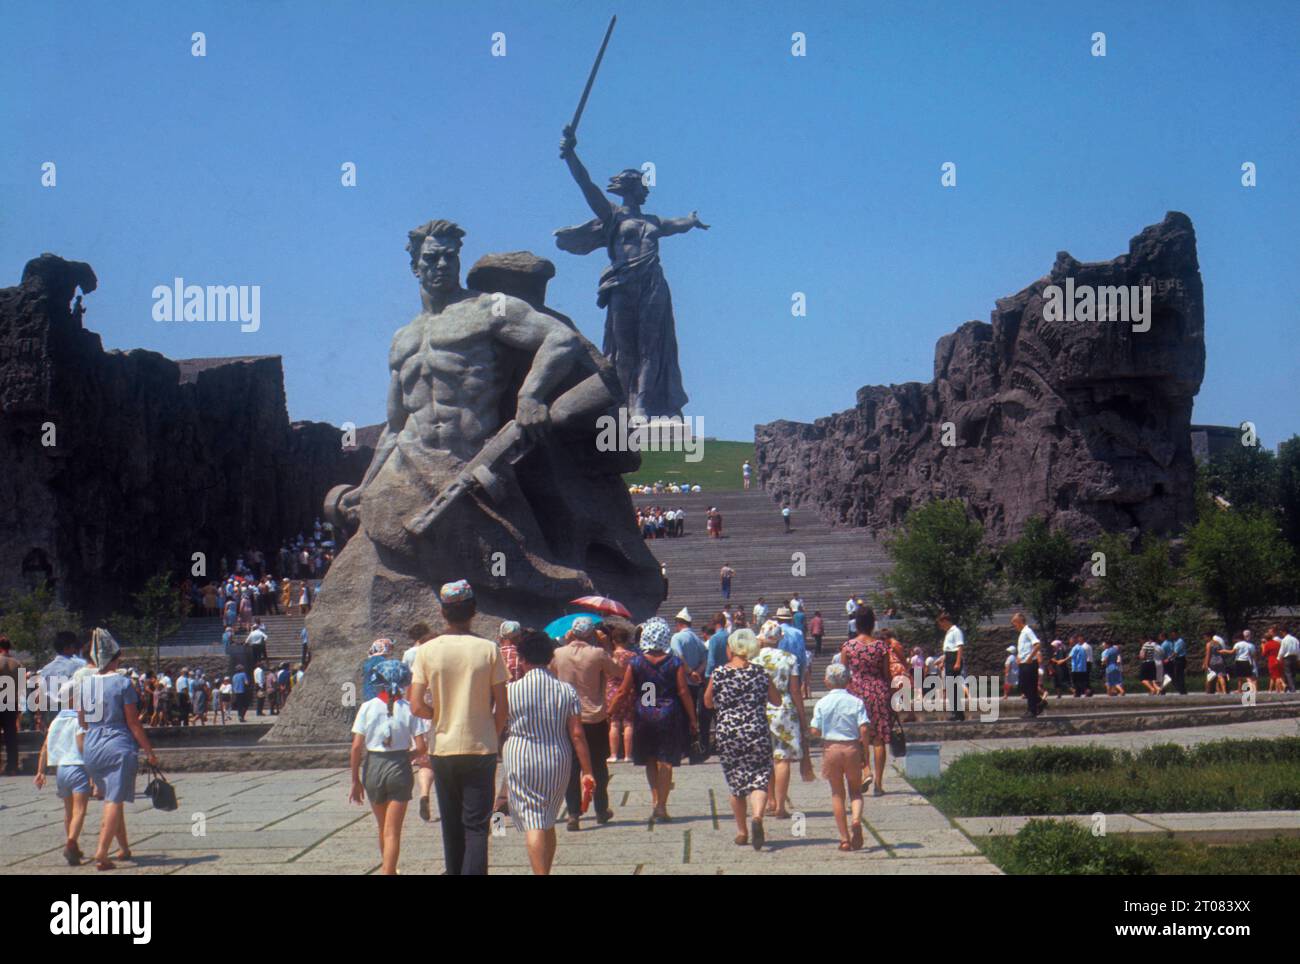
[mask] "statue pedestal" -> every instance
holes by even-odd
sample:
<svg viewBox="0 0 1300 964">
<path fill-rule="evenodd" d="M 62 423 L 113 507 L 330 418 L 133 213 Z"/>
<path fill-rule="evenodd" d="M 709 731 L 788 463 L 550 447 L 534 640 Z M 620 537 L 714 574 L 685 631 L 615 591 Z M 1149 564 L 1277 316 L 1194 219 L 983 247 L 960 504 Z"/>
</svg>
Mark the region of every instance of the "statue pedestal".
<svg viewBox="0 0 1300 964">
<path fill-rule="evenodd" d="M 640 432 L 643 442 L 640 448 L 644 451 L 684 451 L 694 437 L 691 420 L 682 418 L 652 417 Z"/>
</svg>

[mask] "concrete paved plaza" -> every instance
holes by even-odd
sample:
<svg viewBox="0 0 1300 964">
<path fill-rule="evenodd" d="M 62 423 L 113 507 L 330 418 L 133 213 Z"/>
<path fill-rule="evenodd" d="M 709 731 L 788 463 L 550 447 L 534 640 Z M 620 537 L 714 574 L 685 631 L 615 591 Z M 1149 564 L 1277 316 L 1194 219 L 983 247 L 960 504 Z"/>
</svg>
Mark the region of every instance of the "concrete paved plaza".
<svg viewBox="0 0 1300 964">
<path fill-rule="evenodd" d="M 839 853 L 826 782 L 793 783 L 790 796 L 803 817 L 801 836 L 794 822 L 767 819 L 768 847 L 761 853 L 733 844 L 735 829 L 720 766 L 714 759 L 701 766 L 677 768 L 670 804 L 672 823 L 649 825 L 650 801 L 642 770 L 623 763 L 612 765 L 611 798 L 615 821 L 601 828 L 588 816 L 577 834 L 560 827 L 555 873 L 580 874 L 993 874 L 997 872 L 965 835 L 889 770 L 886 796 L 866 799 L 867 847 L 856 853 Z M 127 821 L 136 861 L 120 863 L 118 873 L 169 874 L 366 874 L 379 865 L 375 825 L 369 809 L 347 803 L 348 775 L 344 769 L 176 774 L 174 781 L 182 804 L 174 813 L 156 812 L 142 795 L 128 809 Z M 92 864 L 70 869 L 62 859 L 61 805 L 50 784 L 38 792 L 29 777 L 0 778 L 0 872 L 7 874 L 97 874 Z M 424 824 L 413 805 L 408 810 L 401 863 L 403 874 L 437 874 L 443 871 L 440 823 Z M 522 835 L 508 821 L 489 846 L 492 873 L 529 873 Z M 91 802 L 82 849 L 92 853 L 102 805 Z"/>
</svg>

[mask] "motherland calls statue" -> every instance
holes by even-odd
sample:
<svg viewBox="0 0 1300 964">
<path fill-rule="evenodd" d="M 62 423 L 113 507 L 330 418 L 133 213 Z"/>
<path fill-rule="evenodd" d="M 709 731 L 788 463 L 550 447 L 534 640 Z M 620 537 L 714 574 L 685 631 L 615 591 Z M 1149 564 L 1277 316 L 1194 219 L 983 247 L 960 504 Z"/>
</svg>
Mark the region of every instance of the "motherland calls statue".
<svg viewBox="0 0 1300 964">
<path fill-rule="evenodd" d="M 423 310 L 394 336 L 390 349 L 387 421 L 370 466 L 357 487 L 337 486 L 326 499 L 326 514 L 351 537 L 329 571 L 307 621 L 313 654 L 311 670 L 268 739 L 271 743 L 345 738 L 356 707 L 340 697 L 349 682 L 359 690 L 361 661 L 371 639 L 390 636 L 401 649 L 414 622 L 438 623 L 437 586 L 463 577 L 473 584 L 479 605 L 476 632 L 493 635 L 502 618 L 539 626 L 560 615 L 569 599 L 594 592 L 620 599 L 638 619 L 650 615 L 664 596 L 659 567 L 635 529 L 632 503 L 620 475 L 639 466 L 638 453 L 597 451 L 597 419 L 623 403 L 616 376 L 607 362 L 565 317 L 544 306 L 545 282 L 555 273 L 551 263 L 525 252 L 485 256 L 470 273 L 470 283 L 496 290 L 480 291 L 461 287 L 459 255 L 464 231 L 452 222 L 434 219 L 408 234 L 412 272 L 419 278 Z"/>
<path fill-rule="evenodd" d="M 583 225 L 556 230 L 557 247 L 580 256 L 604 247 L 611 264 L 601 275 L 597 304 L 607 309 L 603 351 L 613 363 L 626 396 L 629 416 L 680 418 L 688 398 L 682 385 L 671 297 L 660 263 L 658 248 L 660 238 L 697 228 L 708 230 L 695 211 L 685 218 L 662 218 L 642 212 L 641 207 L 649 194 L 642 172 L 630 168 L 613 175 L 605 191 L 622 199 L 622 205 L 612 205 L 593 182 L 575 153 L 576 137 L 573 124 L 565 127 L 560 153 L 596 218 Z"/>
</svg>

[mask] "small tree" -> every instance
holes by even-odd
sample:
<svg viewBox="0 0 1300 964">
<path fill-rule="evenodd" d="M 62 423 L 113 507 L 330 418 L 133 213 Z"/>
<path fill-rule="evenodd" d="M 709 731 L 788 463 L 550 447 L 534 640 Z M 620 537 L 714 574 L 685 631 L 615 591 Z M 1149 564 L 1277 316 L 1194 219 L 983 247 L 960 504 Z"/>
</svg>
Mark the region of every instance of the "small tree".
<svg viewBox="0 0 1300 964">
<path fill-rule="evenodd" d="M 884 545 L 894 565 L 886 579 L 887 590 L 902 613 L 914 618 L 916 634 L 928 639 L 937 634 L 933 619 L 943 610 L 965 631 L 969 643 L 975 639 L 980 622 L 992 615 L 994 596 L 994 556 L 984 548 L 984 530 L 979 522 L 969 517 L 964 504 L 959 500 L 938 500 L 908 512 L 901 527 L 887 536 Z"/>
<path fill-rule="evenodd" d="M 1051 532 L 1044 518 L 1035 516 L 1027 521 L 1020 537 L 1003 549 L 1002 556 L 1009 593 L 1026 607 L 1048 638 L 1055 638 L 1059 617 L 1076 609 L 1082 590 L 1081 568 L 1082 552 L 1063 531 Z"/>
<path fill-rule="evenodd" d="M 1260 446 L 1235 445 L 1200 467 L 1199 473 L 1208 495 L 1222 497 L 1238 510 L 1253 508 L 1275 511 L 1279 503 L 1279 462 L 1271 451 Z"/>
<path fill-rule="evenodd" d="M 61 631 L 80 632 L 80 616 L 59 603 L 53 591 L 44 584 L 27 592 L 15 590 L 8 593 L 2 603 L 3 614 L 0 618 L 0 632 L 9 637 L 15 651 L 30 653 L 36 662 L 42 663 L 51 652 L 55 635 Z"/>
<path fill-rule="evenodd" d="M 1149 638 L 1162 628 L 1176 628 L 1186 635 L 1195 631 L 1194 607 L 1187 581 L 1174 561 L 1169 540 L 1151 536 L 1144 538 L 1138 551 L 1133 551 L 1126 536 L 1111 533 L 1102 536 L 1096 545 L 1094 568 L 1103 567 L 1093 587 L 1093 596 L 1111 607 L 1110 620 L 1121 636 L 1137 641 Z M 1185 621 L 1183 626 L 1170 626 L 1170 621 Z"/>
<path fill-rule="evenodd" d="M 1281 515 L 1282 534 L 1295 552 L 1300 553 L 1300 434 L 1282 443 L 1279 447 L 1277 459 L 1279 508 Z M 1295 602 L 1294 595 L 1288 602 Z"/>
<path fill-rule="evenodd" d="M 1207 603 L 1220 617 L 1231 639 L 1254 618 L 1269 615 L 1285 596 L 1292 555 L 1290 548 L 1280 535 L 1275 517 L 1262 509 L 1207 511 L 1187 534 L 1187 567 Z"/>
<path fill-rule="evenodd" d="M 160 641 L 173 634 L 183 625 L 187 610 L 177 588 L 173 586 L 171 574 L 164 570 L 149 579 L 141 591 L 132 596 L 134 613 L 118 613 L 110 617 L 109 625 L 120 643 L 153 649 L 155 668 L 158 664 Z"/>
</svg>

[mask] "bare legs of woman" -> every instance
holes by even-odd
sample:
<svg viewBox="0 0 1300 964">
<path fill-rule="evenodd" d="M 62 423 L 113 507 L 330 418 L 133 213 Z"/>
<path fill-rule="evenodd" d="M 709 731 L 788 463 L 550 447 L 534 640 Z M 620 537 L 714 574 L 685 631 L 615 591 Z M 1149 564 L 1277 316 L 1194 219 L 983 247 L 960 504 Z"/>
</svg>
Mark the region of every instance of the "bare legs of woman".
<svg viewBox="0 0 1300 964">
<path fill-rule="evenodd" d="M 404 801 L 391 801 L 378 804 L 372 802 L 372 810 L 377 822 L 380 854 L 382 863 L 380 874 L 389 875 L 396 875 L 400 851 L 402 827 L 408 803 Z"/>
<path fill-rule="evenodd" d="M 877 740 L 871 744 L 872 748 L 872 759 L 873 779 L 872 796 L 883 796 L 883 781 L 887 751 L 886 744 Z"/>
<path fill-rule="evenodd" d="M 789 815 L 786 806 L 791 775 L 791 765 L 789 760 L 776 760 L 774 763 L 773 778 L 771 786 L 771 795 L 766 807 L 767 814 L 776 816 L 780 819 L 788 819 Z"/>
<path fill-rule="evenodd" d="M 525 831 L 525 840 L 529 861 L 534 875 L 546 875 L 550 874 L 556 851 L 557 839 L 555 827 L 544 830 L 536 830 L 530 829 Z"/>
<path fill-rule="evenodd" d="M 622 738 L 623 753 L 621 757 L 631 763 L 633 752 L 633 727 L 631 723 L 620 724 L 617 720 L 611 719 L 609 733 L 610 756 L 608 762 L 613 762 L 619 758 L 620 734 Z"/>
<path fill-rule="evenodd" d="M 652 815 L 654 819 L 663 820 L 670 819 L 667 809 L 667 801 L 672 782 L 673 766 L 651 759 L 646 764 L 645 771 L 652 798 L 653 811 Z"/>
<path fill-rule="evenodd" d="M 129 859 L 131 855 L 128 843 L 124 812 L 124 804 L 120 802 L 105 802 L 95 857 L 98 869 L 105 870 L 113 869 L 114 865 L 108 859 L 109 848 L 114 839 L 118 841 L 120 849 L 117 855 L 119 859 Z"/>
<path fill-rule="evenodd" d="M 747 798 L 731 795 L 730 801 L 738 830 L 735 840 L 736 845 L 744 845 L 751 842 L 751 828 L 753 831 L 753 841 L 755 849 L 761 848 L 763 841 L 763 819 L 766 809 L 768 793 L 765 789 L 750 792 Z M 747 818 L 751 821 L 747 826 Z"/>
</svg>

